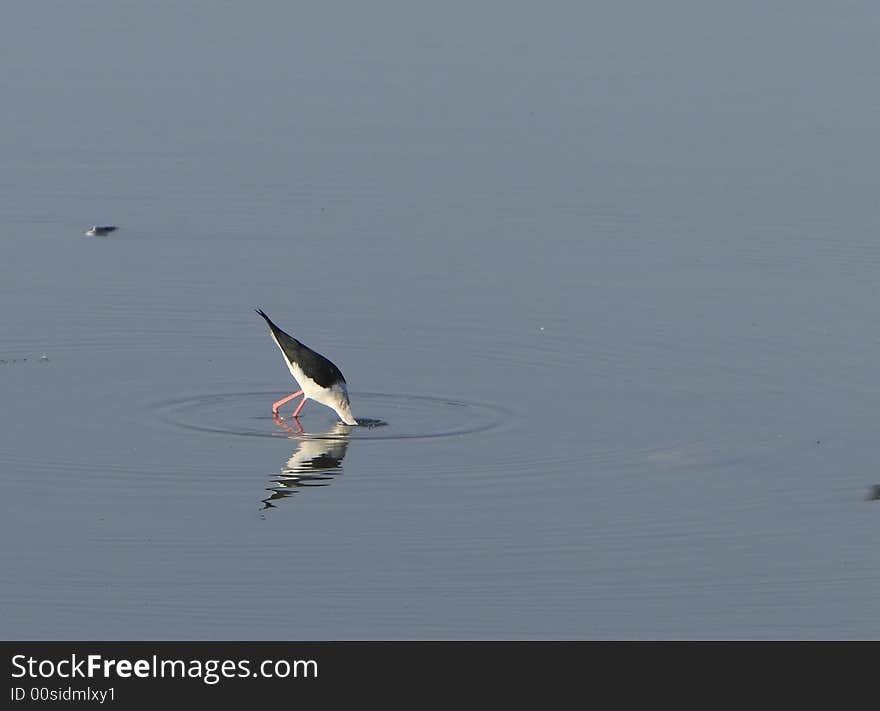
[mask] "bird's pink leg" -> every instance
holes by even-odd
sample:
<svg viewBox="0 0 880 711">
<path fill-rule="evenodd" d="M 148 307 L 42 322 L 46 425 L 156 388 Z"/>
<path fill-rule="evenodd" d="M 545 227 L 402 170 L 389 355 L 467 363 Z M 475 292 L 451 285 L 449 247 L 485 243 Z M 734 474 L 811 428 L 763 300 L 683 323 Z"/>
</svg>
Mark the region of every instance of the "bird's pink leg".
<svg viewBox="0 0 880 711">
<path fill-rule="evenodd" d="M 291 400 L 304 393 L 300 390 L 276 402 L 272 405 L 272 409 L 273 415 L 278 415 L 278 411 L 279 407 Z"/>
<path fill-rule="evenodd" d="M 303 408 L 308 398 L 304 396 L 303 399 L 295 411 L 294 410 L 293 417 L 296 419 Z"/>
</svg>

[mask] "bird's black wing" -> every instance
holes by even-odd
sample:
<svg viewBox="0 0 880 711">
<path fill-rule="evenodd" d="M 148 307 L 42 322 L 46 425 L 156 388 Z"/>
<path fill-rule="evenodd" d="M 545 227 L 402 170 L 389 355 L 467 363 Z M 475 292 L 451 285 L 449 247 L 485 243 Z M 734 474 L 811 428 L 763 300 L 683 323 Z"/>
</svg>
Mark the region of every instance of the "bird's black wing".
<svg viewBox="0 0 880 711">
<path fill-rule="evenodd" d="M 327 358 L 306 346 L 282 330 L 261 310 L 257 309 L 256 312 L 263 317 L 288 361 L 294 362 L 300 367 L 304 374 L 322 387 L 328 388 L 338 382 L 346 382 L 339 368 Z"/>
</svg>

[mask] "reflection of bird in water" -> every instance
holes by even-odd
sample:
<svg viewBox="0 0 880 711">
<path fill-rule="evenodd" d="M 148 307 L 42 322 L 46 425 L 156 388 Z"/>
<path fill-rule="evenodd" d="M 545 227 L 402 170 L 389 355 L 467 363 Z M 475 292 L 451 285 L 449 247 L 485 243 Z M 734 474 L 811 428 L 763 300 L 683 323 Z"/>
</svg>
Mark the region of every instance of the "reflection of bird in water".
<svg viewBox="0 0 880 711">
<path fill-rule="evenodd" d="M 272 404 L 273 414 L 277 416 L 279 407 L 302 394 L 303 398 L 293 414 L 296 419 L 308 400 L 312 399 L 334 410 L 343 422 L 348 425 L 358 425 L 352 413 L 345 379 L 338 367 L 322 355 L 309 348 L 276 326 L 263 311 L 257 310 L 267 323 L 274 341 L 281 351 L 291 374 L 302 389 Z"/>
<path fill-rule="evenodd" d="M 301 439 L 298 448 L 290 457 L 278 475 L 273 476 L 272 485 L 267 489 L 272 494 L 267 498 L 262 500 L 264 509 L 274 508 L 277 501 L 288 497 L 304 488 L 311 487 L 328 486 L 335 476 L 342 472 L 342 462 L 345 457 L 349 442 L 346 436 L 352 428 L 340 422 L 327 432 Z M 276 424 L 295 434 L 298 432 L 276 417 Z"/>
</svg>

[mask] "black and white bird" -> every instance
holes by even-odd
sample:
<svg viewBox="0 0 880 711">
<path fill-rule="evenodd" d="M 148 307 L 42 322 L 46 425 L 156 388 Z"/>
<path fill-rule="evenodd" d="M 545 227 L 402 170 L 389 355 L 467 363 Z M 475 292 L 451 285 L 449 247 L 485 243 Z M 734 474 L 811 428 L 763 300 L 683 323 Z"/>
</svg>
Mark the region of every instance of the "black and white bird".
<svg viewBox="0 0 880 711">
<path fill-rule="evenodd" d="M 307 401 L 311 399 L 334 410 L 343 422 L 348 425 L 358 425 L 357 421 L 352 414 L 346 382 L 339 368 L 325 357 L 306 346 L 276 326 L 262 310 L 255 310 L 266 321 L 274 341 L 279 348 L 292 375 L 302 389 L 273 403 L 272 408 L 273 414 L 277 417 L 279 407 L 302 394 L 303 398 L 293 414 L 296 419 Z"/>
<path fill-rule="evenodd" d="M 97 225 L 90 228 L 85 234 L 91 236 L 103 236 L 109 234 L 114 231 L 118 229 L 116 226 L 110 225 L 105 225 L 101 226 Z"/>
</svg>

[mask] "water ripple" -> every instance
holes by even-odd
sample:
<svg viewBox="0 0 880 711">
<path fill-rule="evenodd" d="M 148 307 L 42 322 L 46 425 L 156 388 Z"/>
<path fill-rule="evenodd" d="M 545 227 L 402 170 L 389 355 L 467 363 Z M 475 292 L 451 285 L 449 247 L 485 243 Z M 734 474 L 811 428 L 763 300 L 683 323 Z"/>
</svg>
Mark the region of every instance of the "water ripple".
<svg viewBox="0 0 880 711">
<path fill-rule="evenodd" d="M 352 401 L 356 408 L 356 416 L 367 422 L 368 426 L 351 428 L 351 433 L 327 434 L 328 426 L 336 416 L 328 409 L 313 403 L 299 420 L 303 430 L 292 435 L 307 438 L 365 440 L 393 440 L 449 437 L 485 432 L 496 427 L 510 415 L 507 411 L 495 405 L 419 395 L 376 393 L 352 393 Z M 277 427 L 269 412 L 271 402 L 279 396 L 276 392 L 215 393 L 159 403 L 153 407 L 161 420 L 181 428 L 205 432 L 253 437 L 290 438 L 292 433 Z"/>
</svg>

